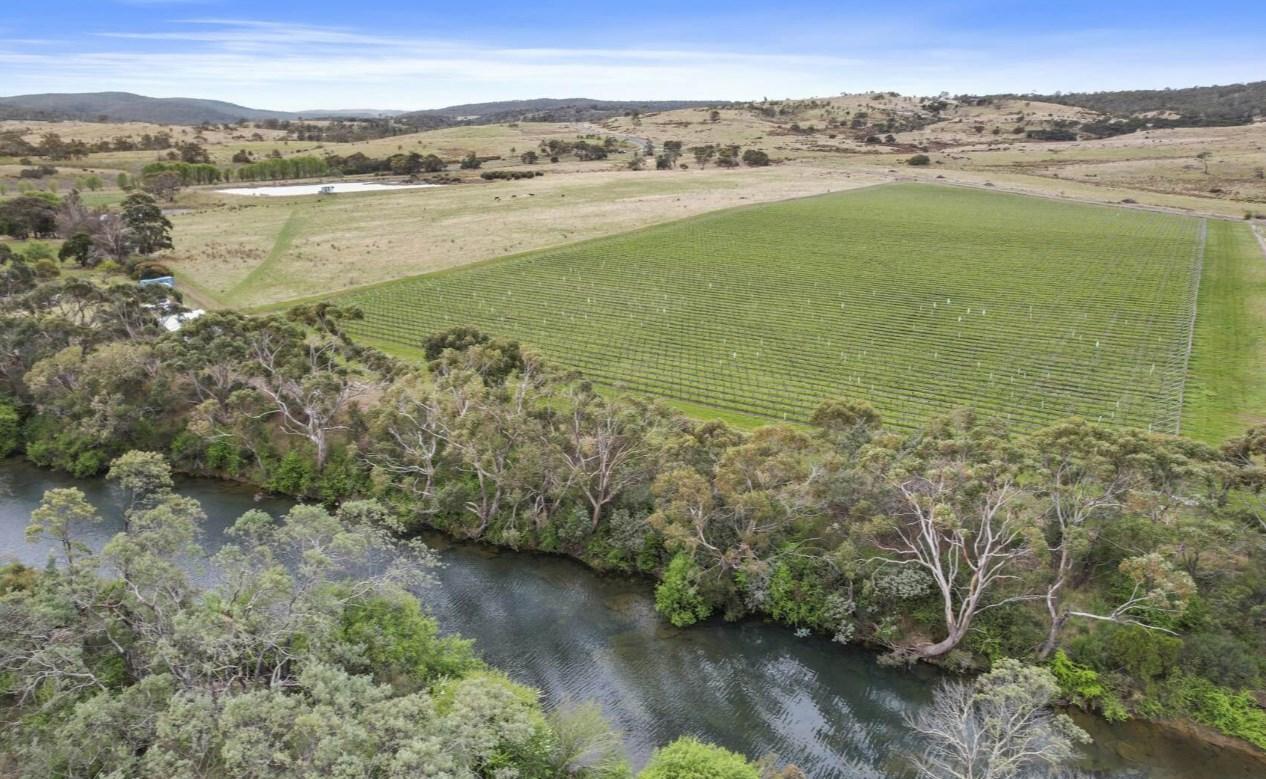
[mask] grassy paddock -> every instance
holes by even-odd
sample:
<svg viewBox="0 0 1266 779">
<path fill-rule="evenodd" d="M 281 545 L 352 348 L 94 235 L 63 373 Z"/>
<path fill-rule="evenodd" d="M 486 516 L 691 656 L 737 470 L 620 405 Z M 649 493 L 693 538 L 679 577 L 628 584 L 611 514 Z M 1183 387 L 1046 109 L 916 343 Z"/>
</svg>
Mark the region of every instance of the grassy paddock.
<svg viewBox="0 0 1266 779">
<path fill-rule="evenodd" d="M 1266 421 L 1266 383 L 1261 379 L 1266 373 L 1266 256 L 1247 224 L 1210 221 L 1199 304 L 1183 417 L 1183 432 L 1199 439 L 1215 442 L 1242 432 L 1246 427 Z"/>
<path fill-rule="evenodd" d="M 378 340 L 413 345 L 430 332 L 457 324 L 473 324 L 495 334 L 517 337 L 566 365 L 582 370 L 597 382 L 752 416 L 803 422 L 823 397 L 846 396 L 870 400 L 892 423 L 910 425 L 957 406 L 973 405 L 1024 428 L 1068 415 L 1170 431 L 1178 428 L 1201 220 L 953 188 L 905 184 L 728 211 L 558 249 L 536 252 L 445 274 L 408 279 L 350 293 L 339 300 L 363 306 L 367 319 L 352 330 Z"/>
</svg>

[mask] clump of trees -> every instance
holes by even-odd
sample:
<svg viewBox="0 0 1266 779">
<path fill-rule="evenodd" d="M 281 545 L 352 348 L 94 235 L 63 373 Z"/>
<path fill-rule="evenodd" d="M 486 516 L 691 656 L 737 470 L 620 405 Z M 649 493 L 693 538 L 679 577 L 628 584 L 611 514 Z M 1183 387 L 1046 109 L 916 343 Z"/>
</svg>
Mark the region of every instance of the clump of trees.
<svg viewBox="0 0 1266 779">
<path fill-rule="evenodd" d="M 323 158 L 329 170 L 346 175 L 361 175 L 375 173 L 387 173 L 411 176 L 423 173 L 434 173 L 444 171 L 448 164 L 434 154 L 423 155 L 416 152 L 402 153 L 383 158 L 371 158 L 359 152 L 347 156 L 329 155 Z"/>
<path fill-rule="evenodd" d="M 544 175 L 544 171 L 525 171 L 503 170 L 495 170 L 491 171 L 481 171 L 480 178 L 484 180 L 513 180 L 530 179 L 535 177 Z"/>
<path fill-rule="evenodd" d="M 765 151 L 758 149 L 750 149 L 744 150 L 738 145 L 720 146 L 713 144 L 692 147 L 688 149 L 694 158 L 695 162 L 700 168 L 705 168 L 710 162 L 719 167 L 732 168 L 745 164 L 752 167 L 762 167 L 771 164 L 772 160 Z M 677 149 L 680 153 L 680 143 Z"/>
<path fill-rule="evenodd" d="M 0 233 L 21 240 L 29 238 L 43 238 L 55 235 L 57 228 L 57 217 L 60 200 L 52 193 L 31 193 L 0 201 Z"/>
<path fill-rule="evenodd" d="M 554 163 L 563 156 L 570 154 L 580 161 L 590 161 L 606 159 L 609 154 L 617 150 L 619 143 L 614 137 L 608 136 L 599 142 L 583 138 L 572 141 L 557 139 L 550 139 L 541 143 L 539 150 L 542 156 L 548 156 Z"/>
<path fill-rule="evenodd" d="M 60 237 L 66 240 L 59 252 L 59 258 L 88 268 L 105 259 L 125 262 L 134 257 L 150 255 L 171 247 L 171 225 L 149 193 L 135 192 L 125 197 L 120 210 L 87 207 L 73 190 L 66 198 L 60 198 L 48 193 L 21 196 L 0 202 L 0 233 L 19 239 Z"/>
</svg>

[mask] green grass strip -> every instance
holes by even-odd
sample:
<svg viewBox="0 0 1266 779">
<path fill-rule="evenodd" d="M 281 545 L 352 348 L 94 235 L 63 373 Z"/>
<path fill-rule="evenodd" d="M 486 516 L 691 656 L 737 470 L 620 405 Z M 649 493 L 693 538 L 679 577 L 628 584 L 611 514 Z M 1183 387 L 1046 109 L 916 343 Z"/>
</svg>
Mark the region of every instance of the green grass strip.
<svg viewBox="0 0 1266 779">
<path fill-rule="evenodd" d="M 1199 315 L 1195 328 L 1183 420 L 1184 433 L 1196 438 L 1214 443 L 1242 432 L 1248 427 L 1266 420 L 1266 315 L 1266 255 L 1247 224 L 1221 221 L 1210 221 L 1199 300 Z"/>
</svg>

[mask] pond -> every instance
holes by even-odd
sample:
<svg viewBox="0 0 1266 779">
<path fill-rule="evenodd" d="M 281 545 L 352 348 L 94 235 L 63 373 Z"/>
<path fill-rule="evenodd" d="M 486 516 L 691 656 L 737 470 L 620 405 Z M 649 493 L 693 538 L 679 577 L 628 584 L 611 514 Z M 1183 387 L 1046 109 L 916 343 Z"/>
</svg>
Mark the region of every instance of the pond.
<svg viewBox="0 0 1266 779">
<path fill-rule="evenodd" d="M 548 705 L 596 699 L 622 733 L 635 764 L 641 765 L 656 746 L 688 733 L 756 757 L 772 753 L 803 768 L 810 776 L 828 779 L 879 779 L 896 775 L 908 745 L 902 717 L 927 701 L 939 675 L 928 667 L 900 670 L 879 668 L 874 653 L 813 637 L 798 638 L 786 627 L 753 620 L 732 624 L 717 621 L 683 630 L 672 629 L 655 616 L 650 585 L 642 580 L 600 576 L 570 560 L 452 543 L 429 537 L 444 564 L 434 586 L 418 594 L 444 628 L 474 639 L 481 656 L 519 681 L 541 689 Z M 1265 764 L 1235 752 L 1174 735 L 1142 722 L 1116 726 L 1088 719 L 1096 740 L 1085 765 L 1110 777 L 1250 779 L 1263 776 Z M 107 519 L 87 541 L 98 547 L 121 527 L 117 497 L 103 480 L 78 481 L 13 460 L 0 463 L 5 489 L 0 496 L 0 560 L 15 559 L 43 566 L 49 549 L 25 544 L 22 529 L 45 489 L 79 485 Z M 224 528 L 250 507 L 283 513 L 290 503 L 274 499 L 256 500 L 252 490 L 207 480 L 181 480 L 178 490 L 201 501 L 208 515 L 204 544 L 210 551 L 222 544 Z"/>
<path fill-rule="evenodd" d="M 218 193 L 231 195 L 265 197 L 300 196 L 326 194 L 377 192 L 440 187 L 444 185 L 423 183 L 413 184 L 396 184 L 365 182 L 341 182 L 337 183 L 324 183 L 227 188 L 214 190 Z"/>
</svg>

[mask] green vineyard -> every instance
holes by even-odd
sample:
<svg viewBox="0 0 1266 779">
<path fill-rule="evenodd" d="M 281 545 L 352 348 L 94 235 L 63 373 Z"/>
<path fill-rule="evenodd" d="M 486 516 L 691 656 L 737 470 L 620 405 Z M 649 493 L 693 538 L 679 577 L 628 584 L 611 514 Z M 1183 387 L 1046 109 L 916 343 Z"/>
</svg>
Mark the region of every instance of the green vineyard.
<svg viewBox="0 0 1266 779">
<path fill-rule="evenodd" d="M 461 324 L 515 339 L 603 384 L 775 419 L 804 421 L 824 397 L 867 399 L 892 423 L 902 427 L 967 404 L 1026 429 L 1068 415 L 1171 432 L 1178 429 L 1206 226 L 1200 219 L 939 186 L 899 184 L 722 212 L 626 234 L 363 289 L 338 298 L 362 307 L 366 318 L 350 327 L 353 334 L 413 346 L 434 331 Z"/>
</svg>

